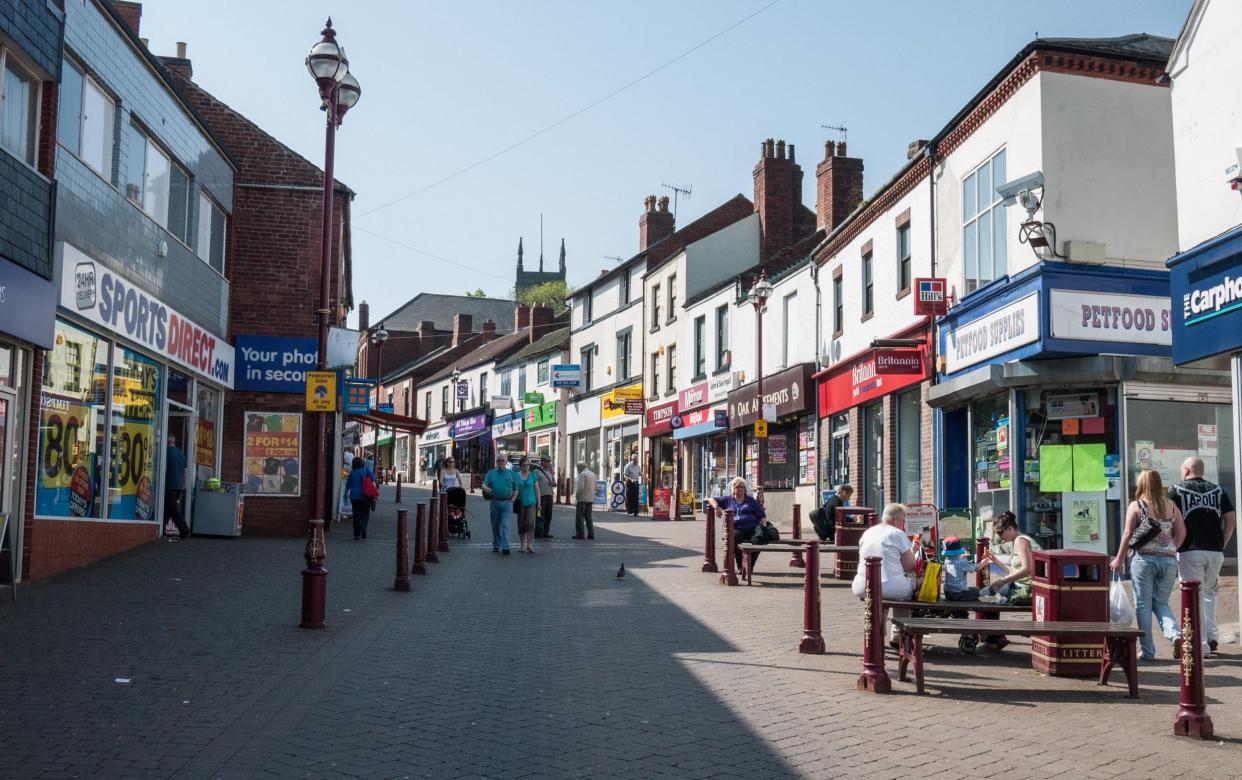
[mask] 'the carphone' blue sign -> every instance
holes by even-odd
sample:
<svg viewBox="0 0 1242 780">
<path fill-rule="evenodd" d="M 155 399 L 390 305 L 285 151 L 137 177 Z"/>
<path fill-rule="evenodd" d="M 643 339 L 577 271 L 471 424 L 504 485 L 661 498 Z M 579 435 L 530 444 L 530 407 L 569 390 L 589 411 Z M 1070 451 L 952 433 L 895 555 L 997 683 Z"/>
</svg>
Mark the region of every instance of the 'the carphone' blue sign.
<svg viewBox="0 0 1242 780">
<path fill-rule="evenodd" d="M 305 372 L 317 369 L 317 339 L 308 337 L 290 337 L 237 335 L 234 342 L 237 359 L 235 390 L 242 391 L 284 393 L 300 395 L 305 394 Z"/>
<path fill-rule="evenodd" d="M 1173 359 L 1175 364 L 1181 364 L 1221 354 L 1242 350 L 1242 229 L 1237 229 L 1172 258 L 1169 262 L 1173 313 Z"/>
</svg>

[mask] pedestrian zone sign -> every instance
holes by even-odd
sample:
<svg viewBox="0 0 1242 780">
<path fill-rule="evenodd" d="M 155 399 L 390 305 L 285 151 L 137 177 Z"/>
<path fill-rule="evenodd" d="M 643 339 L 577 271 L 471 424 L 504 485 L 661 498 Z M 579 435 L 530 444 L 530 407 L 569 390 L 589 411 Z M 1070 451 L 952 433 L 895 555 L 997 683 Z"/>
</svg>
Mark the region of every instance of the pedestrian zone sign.
<svg viewBox="0 0 1242 780">
<path fill-rule="evenodd" d="M 306 375 L 306 410 L 312 412 L 336 412 L 336 373 L 332 371 L 307 371 Z"/>
<path fill-rule="evenodd" d="M 580 386 L 581 370 L 581 364 L 555 364 L 551 366 L 551 380 L 553 388 L 568 388 L 575 389 Z"/>
<path fill-rule="evenodd" d="M 754 423 L 754 436 L 757 438 L 767 438 L 768 434 L 768 422 L 765 420 L 756 420 Z"/>
</svg>

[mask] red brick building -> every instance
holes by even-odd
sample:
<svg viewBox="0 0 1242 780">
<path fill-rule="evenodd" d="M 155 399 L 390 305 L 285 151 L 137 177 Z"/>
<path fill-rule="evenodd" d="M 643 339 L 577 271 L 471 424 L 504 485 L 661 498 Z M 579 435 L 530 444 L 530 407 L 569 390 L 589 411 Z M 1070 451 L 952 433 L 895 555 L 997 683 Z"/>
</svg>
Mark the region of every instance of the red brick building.
<svg viewBox="0 0 1242 780">
<path fill-rule="evenodd" d="M 239 336 L 318 338 L 318 307 L 320 284 L 323 171 L 192 81 L 191 61 L 181 56 L 162 58 L 189 102 L 234 155 L 240 168 L 235 178 L 226 275 L 233 281 L 229 304 L 229 339 L 237 344 Z M 247 486 L 243 532 L 267 535 L 297 535 L 305 532 L 308 518 L 318 515 L 311 500 L 316 464 L 333 475 L 336 469 L 334 446 L 326 453 L 315 453 L 316 416 L 305 413 L 302 393 L 241 391 L 229 392 L 224 408 L 223 427 L 222 480 L 226 482 L 254 482 L 253 468 L 248 473 L 244 449 L 248 419 L 253 429 L 259 414 L 297 416 L 281 419 L 288 428 L 300 420 L 301 442 L 297 486 L 285 478 L 288 495 L 257 495 Z M 335 184 L 331 293 L 331 324 L 343 326 L 352 307 L 350 211 L 353 192 L 338 180 Z"/>
</svg>

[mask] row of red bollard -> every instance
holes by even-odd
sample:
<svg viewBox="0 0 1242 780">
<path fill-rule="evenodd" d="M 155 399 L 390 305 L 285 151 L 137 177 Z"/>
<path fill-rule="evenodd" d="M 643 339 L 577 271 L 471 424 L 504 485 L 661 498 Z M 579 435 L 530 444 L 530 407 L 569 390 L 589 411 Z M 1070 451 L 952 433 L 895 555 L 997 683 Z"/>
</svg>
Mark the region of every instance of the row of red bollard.
<svg viewBox="0 0 1242 780">
<path fill-rule="evenodd" d="M 447 496 L 440 493 L 438 483 L 433 480 L 429 505 L 421 502 L 416 505 L 414 536 L 414 560 L 411 566 L 408 557 L 408 510 L 398 509 L 396 565 L 397 571 L 393 589 L 400 591 L 410 591 L 409 574 L 424 575 L 428 573 L 427 563 L 439 562 L 438 552 L 449 552 L 448 537 L 448 515 Z"/>
<path fill-rule="evenodd" d="M 719 569 L 716 562 L 716 517 L 722 514 L 722 510 L 708 506 L 705 515 L 704 562 L 700 570 L 706 573 L 718 573 Z M 728 511 L 726 522 L 726 573 L 720 577 L 722 584 L 738 585 L 737 573 L 733 570 L 735 554 L 735 540 L 731 522 L 732 513 Z M 800 504 L 794 504 L 792 511 L 792 539 L 801 540 Z M 803 568 L 807 566 L 801 549 L 794 547 L 789 563 L 790 567 Z"/>
</svg>

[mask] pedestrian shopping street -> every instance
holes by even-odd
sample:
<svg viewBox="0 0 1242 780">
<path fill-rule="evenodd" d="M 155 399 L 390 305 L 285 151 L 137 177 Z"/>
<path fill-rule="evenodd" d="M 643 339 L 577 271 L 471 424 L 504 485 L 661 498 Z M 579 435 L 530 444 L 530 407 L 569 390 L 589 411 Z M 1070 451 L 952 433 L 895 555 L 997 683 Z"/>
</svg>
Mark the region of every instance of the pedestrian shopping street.
<svg viewBox="0 0 1242 780">
<path fill-rule="evenodd" d="M 328 538 L 328 629 L 298 630 L 302 541 L 246 537 L 152 544 L 21 589 L 19 602 L 0 604 L 0 719 L 0 775 L 7 777 L 536 777 L 997 777 L 1236 776 L 1242 757 L 1242 664 L 1235 642 L 1205 664 L 1208 706 L 1218 738 L 1205 742 L 1174 738 L 1178 669 L 1160 642 L 1161 661 L 1140 667 L 1141 699 L 1129 700 L 1119 675 L 1107 689 L 1092 681 L 1040 677 L 1029 668 L 1029 641 L 1017 638 L 1002 654 L 961 655 L 947 638 L 928 651 L 928 696 L 897 680 L 895 658 L 888 659 L 894 694 L 872 695 L 854 690 L 861 666 L 862 610 L 845 583 L 823 578 L 824 656 L 801 655 L 802 577 L 779 552 L 762 555 L 753 587 L 726 588 L 702 571 L 702 522 L 655 522 L 598 512 L 595 542 L 573 540 L 570 508 L 558 507 L 551 540 L 539 543 L 537 555 L 492 555 L 483 500 L 468 501 L 473 539 L 453 544 L 407 594 L 393 591 L 395 504 L 386 486 L 367 541 L 353 542 L 347 526 L 335 526 Z M 427 492 L 406 487 L 402 506 L 412 510 Z M 1231 577 L 1221 600 L 1235 602 Z"/>
</svg>

